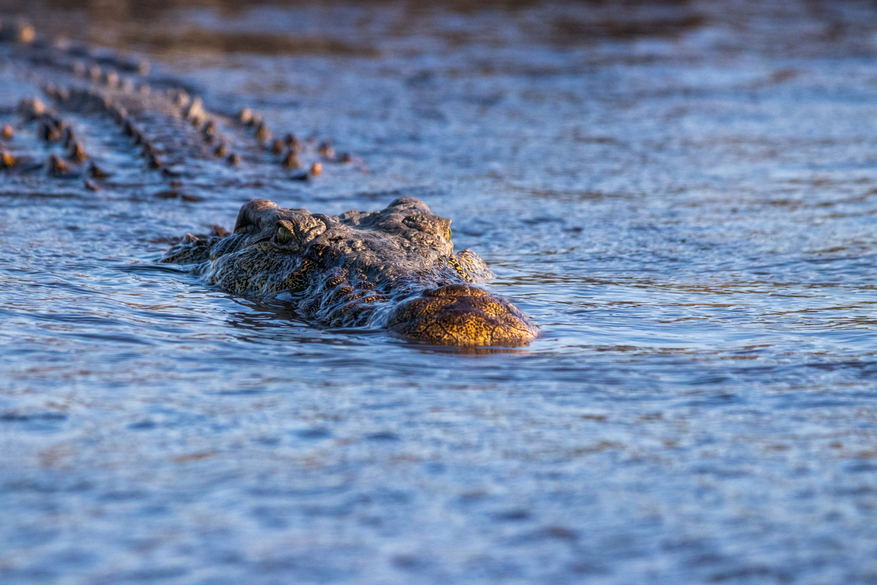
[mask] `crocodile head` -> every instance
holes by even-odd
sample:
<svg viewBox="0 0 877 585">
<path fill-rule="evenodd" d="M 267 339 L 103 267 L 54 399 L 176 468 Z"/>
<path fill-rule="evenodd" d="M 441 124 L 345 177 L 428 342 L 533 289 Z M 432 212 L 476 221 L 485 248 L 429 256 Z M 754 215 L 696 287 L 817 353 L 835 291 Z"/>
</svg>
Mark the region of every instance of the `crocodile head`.
<svg viewBox="0 0 877 585">
<path fill-rule="evenodd" d="M 527 317 L 508 300 L 472 285 L 491 276 L 482 259 L 468 249 L 454 254 L 449 220 L 434 215 L 422 201 L 404 196 L 378 212 L 349 212 L 331 217 L 301 209 L 284 209 L 269 201 L 253 200 L 241 207 L 233 234 L 203 238 L 192 237 L 168 251 L 165 262 L 196 263 L 198 272 L 208 283 L 228 292 L 252 298 L 289 300 L 305 318 L 329 327 L 380 326 L 406 338 L 436 344 L 470 346 L 520 346 L 532 341 L 537 331 Z"/>
</svg>

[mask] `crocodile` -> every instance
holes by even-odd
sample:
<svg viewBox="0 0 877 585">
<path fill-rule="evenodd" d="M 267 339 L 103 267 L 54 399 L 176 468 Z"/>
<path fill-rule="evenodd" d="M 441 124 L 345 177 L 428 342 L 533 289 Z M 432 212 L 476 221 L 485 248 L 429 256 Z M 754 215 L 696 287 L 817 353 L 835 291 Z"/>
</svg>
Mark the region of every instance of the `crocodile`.
<svg viewBox="0 0 877 585">
<path fill-rule="evenodd" d="M 330 141 L 315 138 L 299 139 L 294 132 L 272 132 L 262 114 L 243 105 L 234 111 L 213 111 L 183 82 L 151 71 L 149 61 L 69 41 L 43 38 L 28 23 L 0 21 L 0 85 L 7 85 L 7 96 L 12 86 L 31 87 L 40 94 L 23 96 L 16 109 L 18 120 L 0 124 L 0 168 L 9 178 L 42 174 L 61 179 L 79 178 L 90 191 L 148 185 L 162 198 L 197 199 L 193 193 L 206 176 L 227 182 L 217 185 L 231 187 L 269 178 L 309 181 L 325 172 L 327 164 L 355 166 L 360 160 L 348 153 L 336 153 Z"/>
<path fill-rule="evenodd" d="M 210 235 L 186 235 L 163 255 L 161 262 L 188 265 L 207 284 L 227 293 L 291 307 L 307 320 L 321 326 L 383 328 L 406 339 L 433 344 L 464 346 L 523 346 L 538 335 L 535 325 L 510 301 L 475 285 L 493 276 L 482 259 L 469 249 L 454 253 L 449 220 L 433 214 L 422 200 L 403 196 L 376 212 L 351 211 L 332 217 L 302 209 L 287 209 L 260 198 L 242 206 L 232 234 L 217 226 Z M 185 187 L 204 176 L 223 177 L 218 169 L 235 167 L 234 179 L 214 186 L 231 191 L 238 182 L 270 173 L 293 180 L 312 180 L 322 173 L 324 163 L 350 164 L 356 157 L 335 151 L 330 142 L 300 141 L 291 132 L 277 139 L 259 114 L 244 106 L 235 112 L 210 111 L 199 97 L 167 79 L 151 76 L 148 62 L 77 44 L 44 40 L 29 25 L 0 23 L 0 57 L 6 57 L 18 76 L 40 90 L 48 105 L 36 96 L 23 99 L 17 105 L 18 124 L 0 126 L 0 171 L 11 178 L 41 174 L 55 180 L 81 179 L 87 191 L 143 189 L 147 183 L 159 198 L 178 197 L 187 201 L 197 200 Z M 22 130 L 37 142 L 19 138 Z"/>
<path fill-rule="evenodd" d="M 468 248 L 454 254 L 449 220 L 432 214 L 427 205 L 415 197 L 400 197 L 383 210 L 374 212 L 350 211 L 331 217 L 301 209 L 285 209 L 268 200 L 252 200 L 241 207 L 232 234 L 218 227 L 209 236 L 188 235 L 165 254 L 163 262 L 195 265 L 193 269 L 205 282 L 225 292 L 270 302 L 277 301 L 291 305 L 305 318 L 327 327 L 384 327 L 406 339 L 440 345 L 473 346 L 522 346 L 533 340 L 538 332 L 530 320 L 507 299 L 472 285 L 493 276 L 484 261 Z"/>
</svg>

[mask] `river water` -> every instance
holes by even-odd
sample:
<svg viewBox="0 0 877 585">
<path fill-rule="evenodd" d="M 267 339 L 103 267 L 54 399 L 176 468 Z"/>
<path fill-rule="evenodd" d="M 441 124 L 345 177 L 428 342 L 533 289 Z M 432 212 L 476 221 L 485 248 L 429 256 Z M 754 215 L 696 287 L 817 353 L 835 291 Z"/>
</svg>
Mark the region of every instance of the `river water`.
<svg viewBox="0 0 877 585">
<path fill-rule="evenodd" d="M 77 181 L 0 178 L 0 577 L 2 583 L 826 583 L 877 583 L 877 230 L 877 5 L 865 2 L 726 2 L 665 4 L 392 3 L 309 4 L 149 3 L 8 5 L 5 10 L 28 16 L 42 32 L 149 57 L 154 78 L 181 79 L 213 109 L 258 108 L 270 126 L 325 140 L 354 155 L 354 165 L 330 165 L 313 182 L 208 176 L 191 184 L 189 200 L 158 198 L 146 179 L 91 193 Z M 498 276 L 485 287 L 514 300 L 540 327 L 541 337 L 524 349 L 473 352 L 406 343 L 381 331 L 322 330 L 285 313 L 209 289 L 181 268 L 157 263 L 172 238 L 216 224 L 231 228 L 240 204 L 256 196 L 321 213 L 379 209 L 403 194 L 415 195 L 452 222 L 455 246 L 478 251 Z M 18 125 L 14 104 L 37 90 L 0 63 L 0 118 Z"/>
</svg>

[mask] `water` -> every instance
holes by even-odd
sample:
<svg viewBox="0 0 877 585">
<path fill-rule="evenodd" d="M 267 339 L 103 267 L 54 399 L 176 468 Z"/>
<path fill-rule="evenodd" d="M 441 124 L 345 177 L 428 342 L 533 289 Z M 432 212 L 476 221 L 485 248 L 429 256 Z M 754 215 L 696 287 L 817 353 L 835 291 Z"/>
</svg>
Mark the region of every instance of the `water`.
<svg viewBox="0 0 877 585">
<path fill-rule="evenodd" d="M 358 164 L 332 167 L 311 184 L 214 174 L 186 186 L 197 201 L 165 200 L 135 166 L 121 184 L 92 194 L 77 181 L 3 179 L 0 198 L 0 454 L 0 580 L 4 583 L 877 583 L 877 338 L 874 215 L 877 211 L 877 9 L 870 3 L 727 2 L 647 6 L 487 4 L 479 8 L 390 3 L 338 4 L 321 8 L 297 4 L 165 6 L 161 3 L 65 10 L 49 2 L 21 7 L 42 30 L 150 56 L 154 75 L 182 79 L 213 108 L 258 107 L 271 127 L 334 140 L 336 150 L 353 152 Z M 206 288 L 184 270 L 156 263 L 171 238 L 218 223 L 231 228 L 240 203 L 257 196 L 322 213 L 380 209 L 400 194 L 415 194 L 452 222 L 455 245 L 477 250 L 498 276 L 487 288 L 510 298 L 540 325 L 541 337 L 525 349 L 472 353 L 406 343 L 379 331 L 320 330 L 294 317 Z M 0 95 L 4 108 L 34 91 L 6 65 Z M 100 137 L 99 122 L 84 121 L 85 129 Z"/>
</svg>

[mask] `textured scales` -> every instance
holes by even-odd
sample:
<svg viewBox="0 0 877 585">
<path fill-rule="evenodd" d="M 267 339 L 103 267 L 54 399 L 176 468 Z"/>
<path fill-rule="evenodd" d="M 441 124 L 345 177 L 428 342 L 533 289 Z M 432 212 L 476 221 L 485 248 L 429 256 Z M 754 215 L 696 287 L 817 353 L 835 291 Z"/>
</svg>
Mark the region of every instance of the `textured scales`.
<svg viewBox="0 0 877 585">
<path fill-rule="evenodd" d="M 209 284 L 233 294 L 266 300 L 275 299 L 291 302 L 305 318 L 325 326 L 336 327 L 366 326 L 385 327 L 403 337 L 435 344 L 469 346 L 521 346 L 535 339 L 536 329 L 529 319 L 509 301 L 472 285 L 492 276 L 482 259 L 469 249 L 454 254 L 448 220 L 432 214 L 426 204 L 416 198 L 404 197 L 393 201 L 385 210 L 369 213 L 352 211 L 330 217 L 300 209 L 284 209 L 269 201 L 254 200 L 241 207 L 233 234 L 216 233 L 202 237 L 188 236 L 169 250 L 162 261 L 195 265 L 195 272 Z"/>
<path fill-rule="evenodd" d="M 0 174 L 13 177 L 47 176 L 56 179 L 81 179 L 86 190 L 156 187 L 155 195 L 161 199 L 178 198 L 192 202 L 202 197 L 195 193 L 206 176 L 211 184 L 232 186 L 257 179 L 309 181 L 327 171 L 323 163 L 341 165 L 361 161 L 348 153 L 336 154 L 327 141 L 319 145 L 299 142 L 291 132 L 269 144 L 272 133 L 260 115 L 244 107 L 236 114 L 211 110 L 199 96 L 190 95 L 180 83 L 161 75 L 150 75 L 148 63 L 84 45 L 42 38 L 27 23 L 0 23 L 0 82 L 31 88 L 39 94 L 19 100 L 16 119 L 10 119 L 11 104 L 0 104 Z"/>
<path fill-rule="evenodd" d="M 351 212 L 331 217 L 298 209 L 282 209 L 270 201 L 256 200 L 242 206 L 233 235 L 218 229 L 209 237 L 188 236 L 168 252 L 164 261 L 193 265 L 206 282 L 228 292 L 253 298 L 290 301 L 304 317 L 326 326 L 383 326 L 406 338 L 437 344 L 472 346 L 521 346 L 535 338 L 536 330 L 524 314 L 505 299 L 471 285 L 491 276 L 484 262 L 470 250 L 453 253 L 448 220 L 433 215 L 421 200 L 401 197 L 380 213 Z M 0 128 L 0 173 L 7 176 L 44 176 L 51 180 L 81 179 L 85 190 L 141 188 L 141 179 L 150 174 L 166 185 L 156 197 L 198 200 L 187 192 L 187 184 L 213 177 L 213 184 L 226 181 L 226 171 L 232 166 L 244 183 L 251 176 L 309 180 L 323 173 L 323 163 L 348 163 L 356 160 L 348 154 L 337 155 L 327 141 L 310 150 L 291 134 L 271 142 L 272 134 L 259 115 L 244 107 L 237 115 L 211 112 L 199 98 L 161 78 L 150 78 L 148 64 L 79 45 L 53 42 L 38 36 L 31 25 L 0 23 L 0 57 L 11 66 L 15 76 L 40 89 L 48 104 L 32 97 L 18 103 L 18 123 Z M 113 122 L 122 141 L 105 135 L 106 121 Z M 309 164 L 310 170 L 289 173 Z"/>
</svg>

